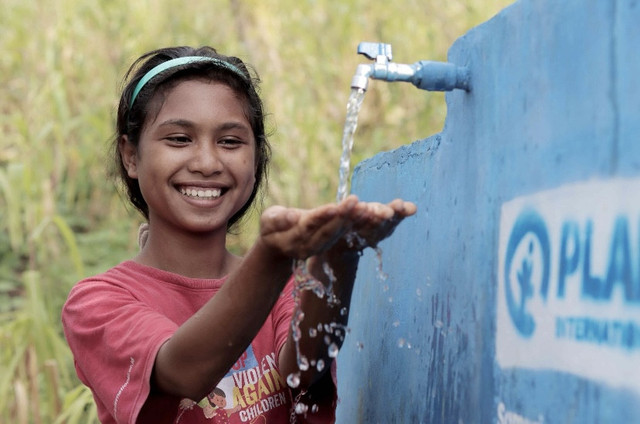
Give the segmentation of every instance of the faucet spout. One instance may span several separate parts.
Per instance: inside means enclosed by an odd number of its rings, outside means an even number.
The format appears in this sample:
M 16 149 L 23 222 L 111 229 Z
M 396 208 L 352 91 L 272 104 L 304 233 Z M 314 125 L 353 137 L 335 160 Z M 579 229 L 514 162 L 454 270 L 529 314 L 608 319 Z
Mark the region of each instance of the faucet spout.
M 373 71 L 373 65 L 367 64 L 359 64 L 356 69 L 356 71 L 352 79 L 351 86 L 352 89 L 360 89 L 366 91 L 368 87 L 369 79 Z
M 399 64 L 391 62 L 392 57 L 391 46 L 387 44 L 363 42 L 358 47 L 358 52 L 375 61 L 371 64 L 359 64 L 353 77 L 351 87 L 364 90 L 368 89 L 368 78 L 391 82 L 400 81 L 409 82 L 418 88 L 431 91 L 450 91 L 455 89 L 470 90 L 470 77 L 468 68 L 455 65 L 447 62 L 421 61 L 410 64 Z

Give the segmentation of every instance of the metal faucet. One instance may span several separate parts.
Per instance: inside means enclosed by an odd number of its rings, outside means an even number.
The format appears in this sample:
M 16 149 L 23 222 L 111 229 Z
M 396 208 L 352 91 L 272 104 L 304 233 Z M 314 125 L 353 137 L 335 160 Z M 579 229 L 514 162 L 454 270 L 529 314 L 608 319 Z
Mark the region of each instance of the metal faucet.
M 362 42 L 358 45 L 358 54 L 362 54 L 368 58 L 374 60 L 374 64 L 361 64 L 357 66 L 356 72 L 352 80 L 351 88 L 367 91 L 369 78 L 390 82 L 399 81 L 410 82 L 418 88 L 431 91 L 450 91 L 454 89 L 470 90 L 470 78 L 468 68 L 457 66 L 448 62 L 420 61 L 413 64 L 399 64 L 391 62 L 392 58 L 391 45 L 382 43 Z

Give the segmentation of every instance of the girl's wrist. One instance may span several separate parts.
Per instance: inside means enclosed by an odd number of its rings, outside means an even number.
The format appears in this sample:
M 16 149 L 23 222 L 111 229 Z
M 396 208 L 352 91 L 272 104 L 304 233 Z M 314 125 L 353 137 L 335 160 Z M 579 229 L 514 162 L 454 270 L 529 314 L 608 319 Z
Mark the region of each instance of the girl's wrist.
M 272 264 L 277 264 L 281 262 L 291 265 L 294 259 L 289 255 L 281 249 L 276 248 L 271 244 L 264 240 L 263 236 L 259 236 L 254 245 L 252 250 L 263 257 Z

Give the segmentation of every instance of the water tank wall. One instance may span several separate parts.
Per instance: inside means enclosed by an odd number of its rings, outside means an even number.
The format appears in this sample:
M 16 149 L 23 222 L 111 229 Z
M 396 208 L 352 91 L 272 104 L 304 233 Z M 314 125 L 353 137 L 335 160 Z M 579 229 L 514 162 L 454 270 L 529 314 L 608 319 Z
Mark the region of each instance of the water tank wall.
M 473 90 L 447 93 L 448 114 L 443 132 L 360 163 L 353 172 L 352 191 L 365 200 L 386 201 L 399 197 L 416 202 L 420 211 L 380 245 L 386 281 L 378 277 L 376 253 L 368 249 L 361 261 L 351 308 L 350 331 L 338 360 L 339 404 L 338 423 L 558 423 L 603 424 L 640 422 L 640 152 L 640 0 L 520 0 L 457 40 L 449 52 L 449 62 L 470 67 Z M 410 95 L 429 96 L 429 92 L 416 90 Z M 415 52 L 415 60 L 428 59 Z

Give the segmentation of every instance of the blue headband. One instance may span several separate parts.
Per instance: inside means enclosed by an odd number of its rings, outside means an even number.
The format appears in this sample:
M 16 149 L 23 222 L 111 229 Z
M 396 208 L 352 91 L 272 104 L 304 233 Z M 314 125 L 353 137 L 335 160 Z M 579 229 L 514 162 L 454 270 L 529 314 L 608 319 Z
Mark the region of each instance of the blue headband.
M 210 62 L 229 70 L 246 80 L 247 76 L 237 67 L 229 63 L 216 58 L 204 56 L 185 56 L 166 61 L 149 70 L 140 80 L 136 86 L 133 92 L 129 106 L 131 109 L 137 96 L 143 87 L 154 77 L 160 73 L 170 68 L 190 63 L 199 62 Z

